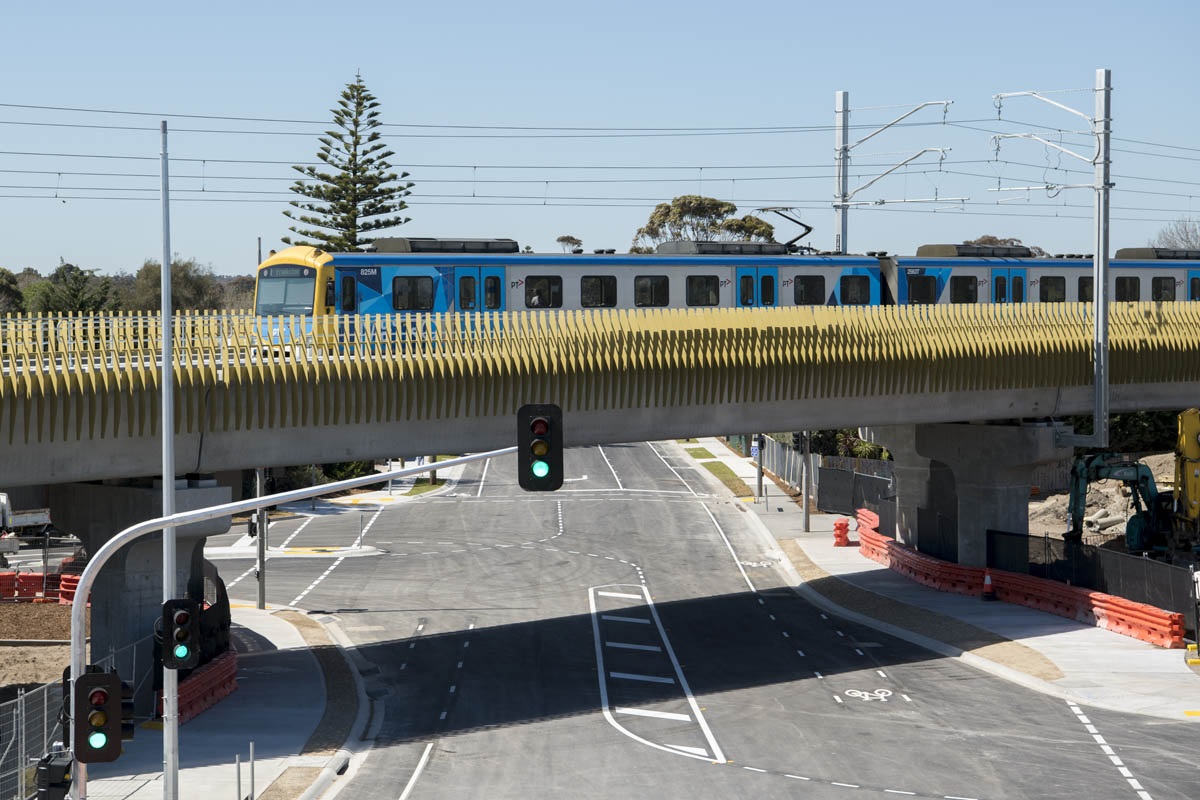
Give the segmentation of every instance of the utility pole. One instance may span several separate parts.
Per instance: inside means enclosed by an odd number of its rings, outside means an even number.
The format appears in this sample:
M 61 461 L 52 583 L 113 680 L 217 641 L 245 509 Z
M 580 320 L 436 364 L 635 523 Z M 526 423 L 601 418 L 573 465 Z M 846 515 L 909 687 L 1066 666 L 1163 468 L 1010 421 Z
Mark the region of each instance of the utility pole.
M 1046 146 L 1093 165 L 1095 178 L 1092 184 L 1059 185 L 1045 184 L 1041 186 L 1006 187 L 1006 190 L 1020 190 L 1041 189 L 1058 191 L 1064 189 L 1089 188 L 1094 190 L 1093 321 L 1094 405 L 1092 435 L 1060 435 L 1057 440 L 1061 445 L 1104 448 L 1109 445 L 1109 393 L 1108 389 L 1109 355 L 1108 351 L 1109 194 L 1113 185 L 1111 181 L 1111 70 L 1096 69 L 1094 117 L 1052 100 L 1035 91 L 998 94 L 994 97 L 998 110 L 1005 98 L 1026 96 L 1035 98 L 1088 121 L 1096 141 L 1094 153 L 1090 158 L 1034 134 L 999 134 L 992 137 L 998 152 L 1000 140 L 1007 138 L 1023 138 L 1037 141 Z
M 920 104 L 888 123 L 853 143 L 849 143 L 849 120 L 850 114 L 848 92 L 839 90 L 835 95 L 835 198 L 833 204 L 835 215 L 835 253 L 848 253 L 848 224 L 847 213 L 851 205 L 862 205 L 863 203 L 851 203 L 851 198 L 877 181 L 929 152 L 939 152 L 943 159 L 950 148 L 924 148 L 850 192 L 848 181 L 850 151 L 868 140 L 928 106 L 942 105 L 944 117 L 953 101 L 928 101 Z M 927 199 L 875 200 L 870 203 L 876 205 L 905 202 L 939 202 L 964 201 L 970 198 L 940 198 L 936 197 Z

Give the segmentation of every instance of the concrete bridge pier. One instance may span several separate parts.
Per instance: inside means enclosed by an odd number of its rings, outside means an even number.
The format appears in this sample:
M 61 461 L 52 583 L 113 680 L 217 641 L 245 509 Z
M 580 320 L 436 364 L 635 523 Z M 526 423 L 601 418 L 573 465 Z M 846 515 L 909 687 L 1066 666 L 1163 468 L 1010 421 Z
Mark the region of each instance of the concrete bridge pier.
M 886 447 L 893 459 L 894 486 L 896 497 L 896 540 L 906 545 L 917 547 L 919 508 L 953 518 L 958 515 L 953 475 L 947 465 L 917 452 L 917 425 L 889 425 L 864 428 L 859 431 L 863 439 Z
M 123 680 L 131 680 L 136 688 L 135 703 L 138 714 L 149 713 L 153 703 L 156 665 L 152 635 L 162 607 L 162 533 L 149 535 L 122 548 L 101 570 L 92 591 L 90 664 L 114 651 L 118 653 L 116 664 Z M 79 536 L 89 553 L 93 553 L 117 533 L 137 523 L 162 516 L 162 489 L 147 482 L 146 486 L 114 485 L 83 483 L 54 485 L 48 488 L 56 525 Z M 203 546 L 207 536 L 229 531 L 229 516 L 176 528 L 176 597 L 182 597 L 191 586 L 195 596 L 203 596 Z M 231 502 L 230 486 L 194 485 L 177 478 L 175 500 L 177 513 Z
M 1028 510 L 1032 473 L 1038 465 L 1064 460 L 1072 456 L 1073 448 L 1055 445 L 1055 425 L 1046 424 L 933 424 L 916 426 L 915 451 L 925 457 L 946 464 L 953 472 L 957 503 L 958 561 L 967 566 L 986 566 L 986 532 L 988 528 L 1028 534 Z

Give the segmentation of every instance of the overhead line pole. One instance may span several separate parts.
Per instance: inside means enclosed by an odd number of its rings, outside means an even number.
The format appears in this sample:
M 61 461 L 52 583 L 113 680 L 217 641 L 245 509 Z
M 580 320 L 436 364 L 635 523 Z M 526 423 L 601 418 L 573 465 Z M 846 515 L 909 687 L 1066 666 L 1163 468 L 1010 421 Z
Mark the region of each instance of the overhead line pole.
M 833 205 L 835 216 L 835 253 L 848 253 L 848 211 L 851 205 L 850 200 L 853 195 L 890 173 L 930 151 L 947 152 L 949 148 L 926 148 L 891 168 L 852 192 L 849 189 L 849 163 L 851 150 L 924 108 L 933 105 L 942 105 L 944 116 L 953 101 L 928 101 L 920 104 L 885 125 L 880 127 L 853 143 L 849 142 L 849 123 L 850 113 L 848 91 L 837 91 L 835 96 L 835 197 Z M 960 201 L 968 198 L 953 198 Z
M 1067 186 L 1013 187 L 1029 189 L 1092 188 L 1095 192 L 1094 211 L 1093 296 L 1093 345 L 1094 391 L 1093 433 L 1089 435 L 1059 435 L 1058 442 L 1065 446 L 1105 448 L 1109 446 L 1109 388 L 1108 307 L 1109 235 L 1111 175 L 1111 69 L 1096 69 L 1094 118 L 1033 91 L 999 94 L 994 97 L 998 108 L 1001 101 L 1009 97 L 1030 96 L 1087 120 L 1096 139 L 1094 155 L 1089 158 L 1032 134 L 1003 134 L 992 137 L 996 141 L 1007 138 L 1028 138 L 1094 166 L 1094 183 L 1090 186 Z

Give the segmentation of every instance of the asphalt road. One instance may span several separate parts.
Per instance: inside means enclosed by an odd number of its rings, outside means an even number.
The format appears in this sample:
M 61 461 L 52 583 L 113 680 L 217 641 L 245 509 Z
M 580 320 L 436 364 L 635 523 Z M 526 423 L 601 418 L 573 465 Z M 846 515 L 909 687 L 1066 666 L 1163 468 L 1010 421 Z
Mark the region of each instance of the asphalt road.
M 272 559 L 268 571 L 268 602 L 336 614 L 344 632 L 378 670 L 367 686 L 376 703 L 373 746 L 342 791 L 346 798 L 707 798 L 855 798 L 899 796 L 945 798 L 1192 798 L 1200 796 L 1193 726 L 1070 706 L 934 655 L 921 648 L 824 614 L 794 594 L 777 573 L 773 553 L 748 525 L 747 515 L 674 444 L 655 443 L 568 450 L 565 487 L 556 493 L 529 494 L 517 489 L 512 458 L 470 466 L 453 493 L 381 509 L 330 509 L 272 526 L 272 544 L 317 548 L 361 544 L 376 555 Z M 233 597 L 253 597 L 252 564 L 218 562 Z

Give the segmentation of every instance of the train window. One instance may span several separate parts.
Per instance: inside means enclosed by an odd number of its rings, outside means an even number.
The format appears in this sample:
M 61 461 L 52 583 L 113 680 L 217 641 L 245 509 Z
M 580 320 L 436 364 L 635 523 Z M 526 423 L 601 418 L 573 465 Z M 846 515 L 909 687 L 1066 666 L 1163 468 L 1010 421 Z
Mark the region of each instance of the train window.
M 1013 275 L 1011 281 L 1011 303 L 1023 303 L 1025 300 L 1025 282 L 1023 277 L 1019 275 Z
M 581 281 L 581 306 L 586 308 L 591 307 L 615 307 L 617 303 L 617 278 L 613 276 L 582 276 Z
M 1093 290 L 1094 286 L 1092 276 L 1081 276 L 1078 280 L 1078 298 L 1079 302 L 1092 302 L 1094 298 L 1094 294 Z
M 825 281 L 824 276 L 816 275 L 809 275 L 805 276 L 796 276 L 794 283 L 794 304 L 799 305 L 821 305 L 825 303 Z
M 392 285 L 392 305 L 395 310 L 432 310 L 434 303 L 433 278 L 428 276 L 398 276 L 393 278 Z
M 635 305 L 639 307 L 666 307 L 669 302 L 669 280 L 667 276 L 636 276 L 634 280 L 634 293 Z
M 870 277 L 866 275 L 847 275 L 840 278 L 841 300 L 842 305 L 869 305 L 871 301 L 871 286 Z
M 457 305 L 459 311 L 468 311 L 475 310 L 476 306 L 476 280 L 474 276 L 464 276 L 459 278 L 458 287 L 458 300 Z
M 775 279 L 773 275 L 764 275 L 760 277 L 760 293 L 761 305 L 765 307 L 770 307 L 775 306 L 776 302 L 775 297 Z
M 743 275 L 739 280 L 739 306 L 750 306 L 754 305 L 754 278 L 750 275 Z
M 1152 277 L 1152 300 L 1158 302 L 1172 302 L 1176 300 L 1176 287 L 1174 277 Z
M 1196 301 L 1200 300 L 1200 277 L 1192 277 L 1189 281 L 1189 300 Z
M 714 275 L 689 275 L 686 279 L 686 305 L 691 306 L 717 306 L 719 302 L 719 278 Z
M 937 300 L 937 291 L 936 278 L 931 275 L 908 275 L 907 279 L 908 287 L 908 301 L 909 305 L 934 304 Z
M 563 297 L 561 276 L 528 276 L 525 282 L 525 305 L 529 308 L 558 308 L 562 306 Z
M 1003 303 L 1008 301 L 1008 286 L 1007 279 L 1003 276 L 996 276 L 994 279 L 994 293 L 993 302 Z
M 327 279 L 325 286 L 325 292 L 324 303 L 327 308 L 332 308 L 336 305 L 335 282 L 331 279 Z
M 486 276 L 484 280 L 484 305 L 485 309 L 493 310 L 501 308 L 501 279 L 497 276 Z
M 1039 282 L 1039 301 L 1059 303 L 1065 302 L 1066 298 L 1066 279 L 1062 276 L 1043 276 Z
M 342 281 L 342 295 L 341 312 L 351 314 L 355 313 L 357 308 L 356 297 L 356 279 L 352 276 L 343 276 Z
M 1124 276 L 1117 276 L 1115 283 L 1115 301 L 1119 302 L 1126 301 L 1138 301 L 1140 298 L 1140 280 L 1138 277 Z
M 950 297 L 950 304 L 973 304 L 978 303 L 978 282 L 974 276 L 952 276 L 949 281 Z

